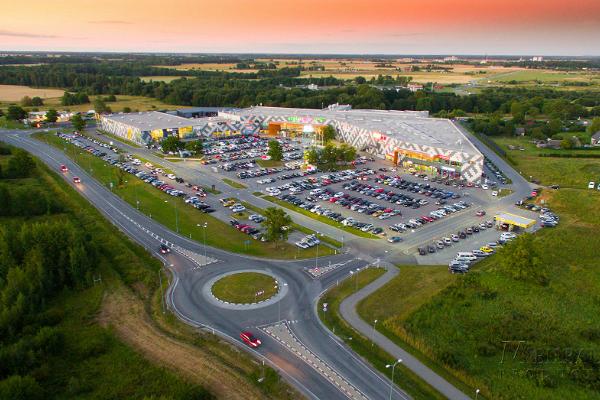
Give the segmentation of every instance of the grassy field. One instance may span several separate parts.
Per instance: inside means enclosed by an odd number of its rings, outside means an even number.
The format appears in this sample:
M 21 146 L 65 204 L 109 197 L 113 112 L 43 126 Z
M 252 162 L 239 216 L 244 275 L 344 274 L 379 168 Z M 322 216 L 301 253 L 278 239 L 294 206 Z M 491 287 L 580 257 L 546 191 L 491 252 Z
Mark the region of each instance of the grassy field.
M 242 304 L 255 303 L 269 299 L 277 293 L 277 283 L 274 278 L 266 274 L 251 272 L 244 272 L 226 276 L 215 282 L 211 289 L 213 295 L 220 300 L 232 303 Z
M 345 226 L 338 222 L 322 216 L 318 215 L 272 196 L 264 196 L 263 198 L 274 203 L 283 207 L 297 212 L 324 223 L 335 227 L 360 237 L 372 239 L 377 239 L 378 237 L 374 235 L 367 232 L 363 232 L 357 229 L 350 227 Z
M 378 347 L 373 347 L 371 341 L 356 331 L 342 319 L 339 313 L 339 308 L 342 301 L 353 293 L 375 280 L 386 272 L 382 269 L 371 268 L 358 272 L 354 278 L 349 278 L 327 291 L 319 301 L 319 316 L 324 324 L 358 354 L 365 359 L 382 373 L 390 377 L 390 370 L 384 367 L 395 358 Z M 444 399 L 441 395 L 421 380 L 408 369 L 401 364 L 395 370 L 394 380 L 402 389 L 406 391 L 415 399 Z M 323 311 L 323 306 L 327 302 L 327 311 Z M 366 320 L 373 320 L 372 315 Z
M 472 388 L 480 388 L 484 397 L 510 399 L 525 398 L 562 399 L 566 398 L 599 399 L 600 393 L 594 389 L 600 380 L 599 353 L 600 321 L 597 317 L 600 288 L 600 267 L 597 262 L 597 238 L 600 231 L 600 211 L 597 206 L 600 196 L 596 191 L 561 189 L 542 193 L 544 201 L 562 217 L 558 227 L 539 231 L 533 238 L 532 248 L 549 280 L 547 285 L 515 279 L 505 272 L 501 259 L 506 255 L 498 254 L 479 263 L 473 272 L 464 276 L 451 276 L 443 267 L 428 269 L 421 267 L 402 267 L 400 275 L 359 305 L 359 312 L 364 319 L 379 318 L 384 322 L 377 329 L 421 358 L 443 367 L 457 379 Z
M 592 72 L 559 72 L 547 70 L 521 70 L 508 73 L 504 73 L 496 77 L 490 78 L 495 81 L 503 83 L 514 81 L 521 83 L 538 81 L 543 83 L 582 82 L 599 83 L 600 75 Z
M 247 186 L 238 182 L 227 178 L 223 178 L 222 181 L 228 185 L 234 188 L 239 189 L 246 189 L 247 187 Z
M 600 178 L 600 159 L 586 158 L 569 158 L 537 157 L 541 153 L 558 153 L 565 152 L 565 150 L 560 150 L 538 149 L 525 138 L 496 137 L 491 138 L 504 149 L 515 164 L 514 168 L 521 172 L 528 180 L 530 176 L 539 181 L 544 185 L 550 185 L 557 184 L 563 187 L 577 188 L 581 189 L 586 188 L 589 181 L 597 182 Z M 596 150 L 568 150 L 569 153 L 582 154 L 588 153 L 599 154 Z M 509 144 L 523 147 L 524 151 L 507 149 Z
M 5 102 L 19 102 L 24 96 L 28 96 L 32 98 L 37 96 L 43 99 L 58 97 L 63 95 L 64 91 L 65 90 L 53 88 L 33 88 L 25 86 L 13 85 L 0 85 L 0 101 Z
M 132 176 L 125 175 L 122 186 L 117 185 L 119 169 L 108 165 L 102 160 L 67 143 L 53 134 L 37 133 L 36 138 L 43 140 L 61 149 L 66 147 L 68 155 L 89 172 L 100 182 L 108 187 L 112 181 L 114 192 L 134 207 L 139 207 L 140 211 L 173 230 L 179 229 L 179 233 L 194 240 L 203 241 L 202 229 L 197 226 L 207 223 L 208 227 L 206 244 L 234 252 L 273 258 L 310 258 L 316 256 L 316 248 L 300 249 L 288 243 L 277 243 L 261 242 L 253 239 L 223 222 L 207 214 L 202 213 L 195 209 L 185 204 L 181 198 L 174 198 Z
M 284 163 L 281 161 L 269 160 L 257 159 L 256 162 L 259 166 L 265 168 L 269 168 L 282 167 Z

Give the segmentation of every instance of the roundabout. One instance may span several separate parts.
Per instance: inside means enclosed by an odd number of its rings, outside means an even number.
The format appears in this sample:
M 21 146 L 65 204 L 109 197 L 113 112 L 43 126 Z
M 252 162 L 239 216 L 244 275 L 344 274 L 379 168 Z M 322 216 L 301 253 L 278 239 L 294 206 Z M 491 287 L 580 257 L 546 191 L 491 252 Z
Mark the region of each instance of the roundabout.
M 203 295 L 212 303 L 222 308 L 243 310 L 265 307 L 275 303 L 283 298 L 287 292 L 287 285 L 282 278 L 268 271 L 255 269 L 257 270 L 241 270 L 233 271 L 221 274 L 210 279 L 205 283 L 202 289 Z

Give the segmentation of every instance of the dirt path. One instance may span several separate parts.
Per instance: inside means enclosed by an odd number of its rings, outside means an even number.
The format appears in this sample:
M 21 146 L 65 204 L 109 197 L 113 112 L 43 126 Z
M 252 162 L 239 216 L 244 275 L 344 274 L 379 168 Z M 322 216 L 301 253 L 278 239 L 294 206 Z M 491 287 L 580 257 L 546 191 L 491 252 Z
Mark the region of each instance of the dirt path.
M 120 287 L 109 292 L 105 295 L 99 317 L 100 323 L 106 327 L 110 326 L 121 339 L 156 364 L 166 367 L 180 374 L 191 381 L 204 387 L 212 393 L 219 399 L 260 399 L 265 398 L 264 394 L 250 384 L 236 372 L 212 355 L 204 352 L 199 348 L 176 340 L 169 337 L 152 325 L 144 309 L 143 303 L 126 288 Z

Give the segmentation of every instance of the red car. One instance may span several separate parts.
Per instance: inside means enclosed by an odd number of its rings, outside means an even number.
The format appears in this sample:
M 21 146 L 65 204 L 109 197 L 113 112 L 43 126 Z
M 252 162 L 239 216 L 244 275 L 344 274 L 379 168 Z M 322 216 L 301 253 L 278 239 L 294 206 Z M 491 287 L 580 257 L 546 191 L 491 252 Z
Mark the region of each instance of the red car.
M 81 181 L 79 177 L 74 177 L 73 180 L 73 182 L 77 184 L 81 183 Z
M 240 337 L 244 343 L 245 343 L 251 347 L 256 348 L 260 346 L 261 345 L 261 341 L 259 339 L 255 338 L 253 334 L 250 332 L 245 331 L 241 332 Z
M 60 168 L 61 172 L 64 172 L 62 173 L 68 172 L 68 170 L 67 166 L 66 166 L 62 164 L 61 164 Z
M 486 212 L 484 210 L 481 210 L 477 211 L 476 215 L 481 217 L 482 216 L 486 215 Z

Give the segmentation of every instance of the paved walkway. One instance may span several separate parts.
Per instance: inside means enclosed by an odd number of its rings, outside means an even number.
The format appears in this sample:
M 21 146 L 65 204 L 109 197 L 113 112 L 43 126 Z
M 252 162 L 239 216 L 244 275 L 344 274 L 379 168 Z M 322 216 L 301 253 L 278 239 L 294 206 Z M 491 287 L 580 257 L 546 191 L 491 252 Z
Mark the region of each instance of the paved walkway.
M 471 398 L 466 395 L 422 363 L 412 355 L 398 346 L 386 337 L 377 331 L 373 332 L 373 327 L 360 318 L 356 310 L 356 307 L 359 301 L 371 294 L 390 280 L 400 272 L 396 267 L 388 267 L 387 272 L 378 279 L 347 298 L 340 304 L 340 313 L 345 320 L 366 337 L 373 337 L 374 342 L 396 359 L 402 359 L 403 366 L 404 365 L 450 400 L 467 400 Z

